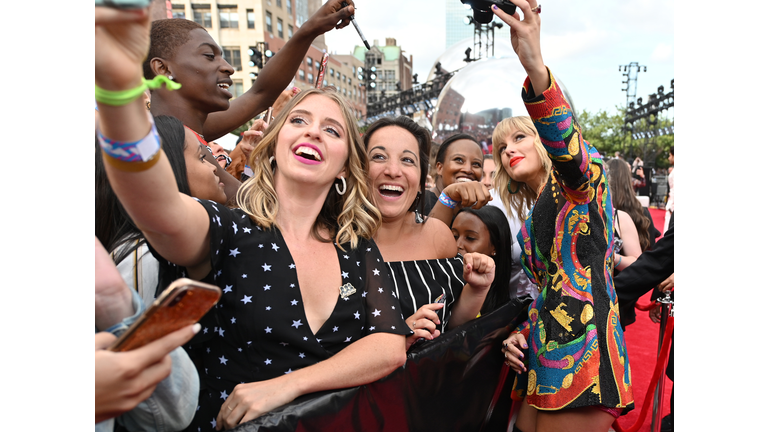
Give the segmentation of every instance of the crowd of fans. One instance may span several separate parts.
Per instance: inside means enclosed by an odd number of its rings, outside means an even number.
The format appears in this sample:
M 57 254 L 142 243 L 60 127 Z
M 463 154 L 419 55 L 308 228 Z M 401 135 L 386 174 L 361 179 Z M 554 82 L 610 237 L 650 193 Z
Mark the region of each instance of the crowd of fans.
M 364 385 L 383 378 L 405 363 L 408 350 L 496 310 L 513 299 L 531 298 L 527 316 L 498 347 L 514 381 L 511 396 L 519 411 L 509 430 L 562 430 L 607 431 L 615 419 L 635 406 L 623 329 L 634 321 L 633 298 L 621 303 L 614 280 L 653 246 L 658 235 L 648 212 L 636 198 L 638 170 L 622 160 L 605 161 L 582 137 L 568 102 L 542 59 L 539 46 L 540 10 L 535 1 L 514 1 L 521 8 L 514 18 L 495 8 L 494 13 L 510 26 L 513 46 L 528 74 L 522 95 L 531 116 L 504 119 L 489 138 L 457 133 L 434 146 L 430 132 L 406 117 L 378 119 L 361 135 L 346 102 L 331 89 L 285 89 L 315 37 L 349 24 L 355 3 L 329 0 L 306 22 L 264 68 L 252 89 L 234 100 L 228 89 L 233 71 L 207 30 L 190 20 L 170 19 L 150 22 L 146 11 L 96 7 L 96 430 L 218 430 L 235 428 L 310 393 Z M 133 351 L 118 353 L 106 349 L 172 281 L 183 276 L 219 286 L 222 299 L 202 320 Z M 262 113 L 229 154 L 214 141 Z

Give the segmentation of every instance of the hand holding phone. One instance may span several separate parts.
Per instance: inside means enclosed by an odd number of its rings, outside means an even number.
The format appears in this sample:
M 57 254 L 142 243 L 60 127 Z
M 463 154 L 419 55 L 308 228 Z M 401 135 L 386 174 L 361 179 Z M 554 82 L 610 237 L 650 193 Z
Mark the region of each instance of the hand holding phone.
M 136 322 L 127 329 L 109 349 L 118 352 L 134 350 L 163 337 L 168 334 L 195 323 L 201 319 L 218 301 L 221 295 L 221 290 L 216 286 L 183 278 L 173 282 L 169 286 L 142 315 Z

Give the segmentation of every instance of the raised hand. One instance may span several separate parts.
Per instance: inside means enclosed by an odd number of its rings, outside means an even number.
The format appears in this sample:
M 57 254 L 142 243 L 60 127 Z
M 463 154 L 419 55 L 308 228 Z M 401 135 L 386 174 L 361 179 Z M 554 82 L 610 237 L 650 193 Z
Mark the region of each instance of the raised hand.
M 536 95 L 540 94 L 549 87 L 549 75 L 543 60 L 540 45 L 540 31 L 541 21 L 539 13 L 533 10 L 538 7 L 537 0 L 509 0 L 519 8 L 513 15 L 509 15 L 494 5 L 491 10 L 504 22 L 510 26 L 511 43 L 522 65 L 531 79 Z M 523 19 L 519 18 L 522 10 Z
M 495 263 L 491 257 L 480 253 L 472 252 L 463 255 L 464 265 L 464 271 L 463 278 L 472 289 L 486 291 L 491 285 L 495 276 Z
M 459 203 L 456 211 L 460 208 L 467 207 L 471 207 L 475 209 L 479 209 L 489 202 L 492 198 L 490 193 L 487 187 L 481 183 L 476 181 L 471 181 L 467 182 L 457 182 L 445 187 L 442 191 L 453 200 Z
M 346 0 L 348 6 L 342 6 L 345 0 L 328 0 L 302 27 L 306 26 L 310 29 L 312 34 L 321 35 L 335 28 L 340 29 L 346 27 L 350 22 L 350 18 L 354 13 L 355 9 L 353 0 Z
M 106 7 L 95 7 L 95 79 L 98 86 L 107 90 L 122 90 L 135 87 L 140 84 L 142 75 L 142 64 L 148 53 L 150 42 L 150 18 L 147 9 L 131 10 L 124 10 Z

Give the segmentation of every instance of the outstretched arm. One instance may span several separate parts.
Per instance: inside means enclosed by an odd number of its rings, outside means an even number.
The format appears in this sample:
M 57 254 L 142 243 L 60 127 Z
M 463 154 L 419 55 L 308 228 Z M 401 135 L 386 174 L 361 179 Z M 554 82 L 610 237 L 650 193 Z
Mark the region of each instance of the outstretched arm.
M 477 317 L 484 302 L 489 289 L 495 277 L 495 263 L 492 258 L 483 254 L 475 253 L 468 253 L 463 256 L 464 264 L 464 273 L 463 278 L 467 283 L 462 291 L 458 300 L 452 309 L 450 318 L 447 328 L 449 329 L 454 328 L 471 320 Z
M 206 260 L 208 248 L 208 219 L 205 210 L 190 197 L 179 192 L 169 163 L 159 146 L 159 136 L 153 131 L 153 121 L 140 97 L 122 105 L 100 96 L 97 100 L 100 116 L 99 129 L 104 142 L 111 141 L 119 150 L 116 154 L 134 148 L 142 156 L 135 160 L 108 155 L 103 151 L 107 174 L 114 191 L 136 224 L 161 255 L 180 265 L 196 267 Z M 97 87 L 111 92 L 122 92 L 137 88 L 142 84 L 142 63 L 149 49 L 149 18 L 146 10 L 127 11 L 103 7 L 95 7 L 95 79 Z M 128 145 L 140 141 L 139 145 Z
M 209 114 L 204 126 L 203 135 L 211 141 L 228 133 L 242 125 L 273 104 L 281 93 L 290 83 L 304 58 L 314 39 L 318 36 L 335 28 L 340 29 L 348 25 L 350 21 L 349 17 L 354 14 L 354 0 L 348 0 L 349 6 L 345 7 L 341 5 L 344 0 L 329 0 L 303 25 L 298 29 L 294 35 L 285 45 L 264 67 L 254 85 L 244 94 L 233 100 L 227 110 Z

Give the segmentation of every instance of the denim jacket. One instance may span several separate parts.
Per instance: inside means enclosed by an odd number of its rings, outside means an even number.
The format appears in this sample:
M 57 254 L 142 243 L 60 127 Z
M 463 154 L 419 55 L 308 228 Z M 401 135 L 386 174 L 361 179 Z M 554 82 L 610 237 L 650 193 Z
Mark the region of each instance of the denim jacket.
M 187 427 L 192 421 L 197 405 L 199 390 L 199 378 L 194 365 L 184 350 L 180 347 L 169 353 L 172 360 L 172 369 L 170 375 L 158 384 L 151 396 L 137 405 L 134 409 L 115 418 L 109 419 L 95 425 L 96 432 L 113 432 L 115 420 L 130 431 L 178 431 Z M 136 313 L 106 330 L 116 336 L 122 334 L 141 314 L 145 308 L 140 296 L 134 290 L 130 290 L 132 294 L 132 304 Z

